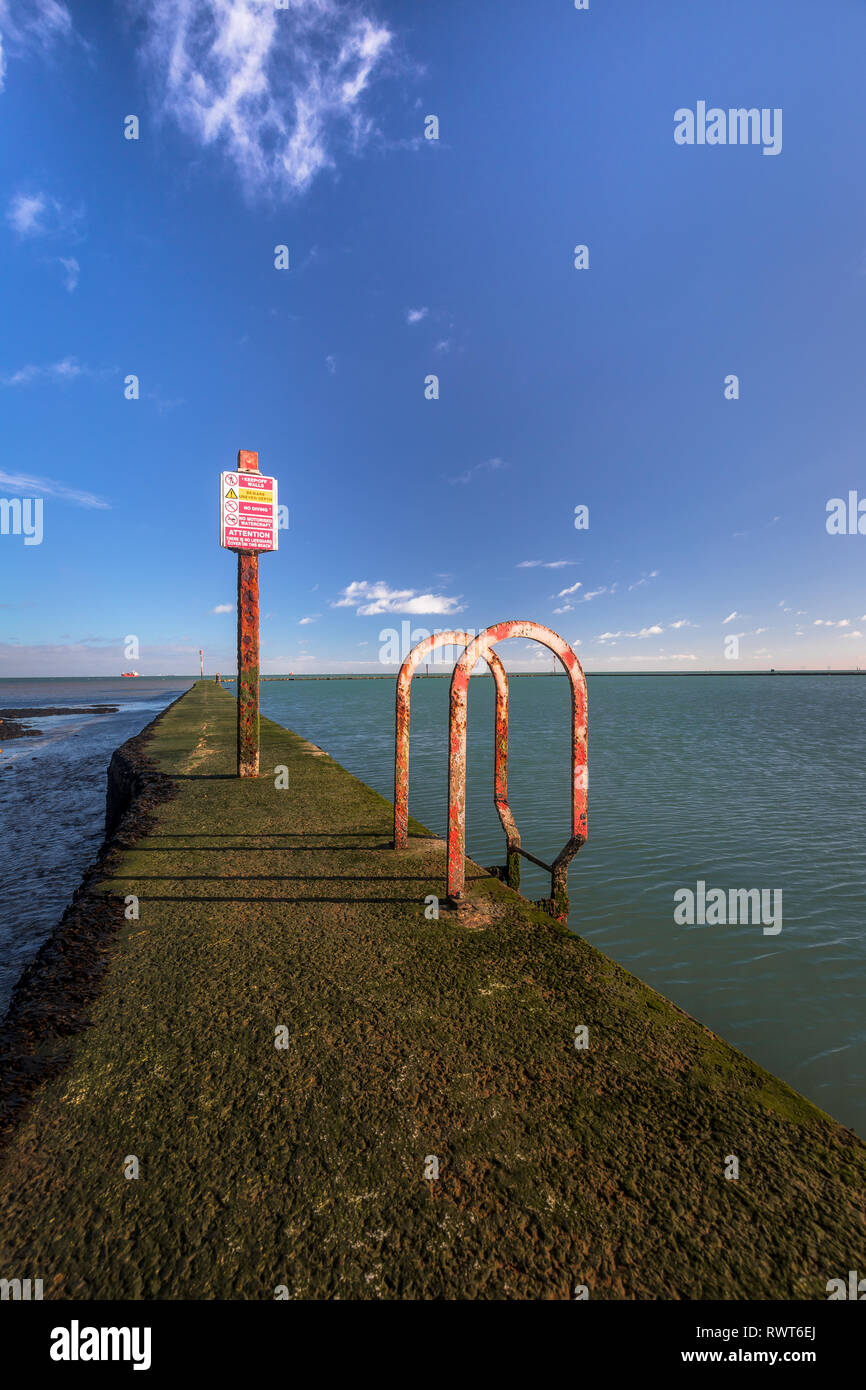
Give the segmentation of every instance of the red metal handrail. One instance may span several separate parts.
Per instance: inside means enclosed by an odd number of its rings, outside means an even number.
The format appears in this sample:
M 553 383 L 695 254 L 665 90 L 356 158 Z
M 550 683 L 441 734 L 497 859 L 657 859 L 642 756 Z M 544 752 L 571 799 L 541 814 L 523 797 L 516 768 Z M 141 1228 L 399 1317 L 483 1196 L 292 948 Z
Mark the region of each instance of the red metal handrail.
M 405 849 L 408 842 L 409 769 L 410 735 L 410 695 L 412 678 L 419 663 L 437 647 L 450 645 L 465 648 L 473 641 L 470 633 L 456 631 L 446 631 L 433 634 L 420 642 L 404 660 L 397 677 L 396 705 L 394 824 L 394 849 Z M 518 882 L 511 885 L 517 887 L 519 883 L 519 858 L 512 851 L 519 847 L 520 839 L 507 800 L 508 718 L 508 682 L 504 667 L 496 652 L 491 652 L 485 658 L 494 680 L 496 692 L 495 741 L 495 802 L 509 847 L 506 877 L 512 864 L 517 866 Z
M 572 695 L 572 831 L 569 840 L 551 865 L 544 864 L 521 848 L 518 836 L 512 851 L 548 869 L 551 874 L 551 897 L 543 904 L 558 921 L 566 921 L 568 913 L 567 866 L 587 839 L 587 700 L 585 675 L 576 654 L 568 643 L 549 628 L 531 621 L 515 620 L 491 626 L 469 643 L 453 669 L 450 693 L 447 863 L 447 894 L 452 902 L 459 903 L 465 892 L 465 831 L 468 682 L 472 671 L 479 658 L 491 663 L 493 644 L 509 638 L 521 637 L 540 642 L 558 657 L 570 678 Z M 497 788 L 497 809 L 500 804 Z M 507 725 L 505 739 L 507 749 Z

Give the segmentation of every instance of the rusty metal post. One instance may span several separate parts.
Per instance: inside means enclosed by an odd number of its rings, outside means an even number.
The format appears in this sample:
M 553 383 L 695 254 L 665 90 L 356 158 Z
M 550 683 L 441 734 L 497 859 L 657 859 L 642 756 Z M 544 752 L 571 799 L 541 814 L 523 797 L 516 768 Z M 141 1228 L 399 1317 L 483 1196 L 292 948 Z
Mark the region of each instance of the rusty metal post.
M 258 552 L 238 551 L 237 615 L 237 660 L 238 664 L 237 713 L 237 765 L 239 777 L 257 777 L 259 772 L 260 717 L 259 712 L 259 611 Z M 256 451 L 238 450 L 238 472 L 258 472 L 258 455 Z
M 447 895 L 452 902 L 459 903 L 465 892 L 465 837 L 467 702 L 469 676 L 479 657 L 489 662 L 493 643 L 513 637 L 529 638 L 543 644 L 560 659 L 570 679 L 572 692 L 572 835 L 552 865 L 545 864 L 516 844 L 514 853 L 531 860 L 551 872 L 551 896 L 543 904 L 548 912 L 560 922 L 566 922 L 568 913 L 567 873 L 569 863 L 587 839 L 587 706 L 585 677 L 580 662 L 570 645 L 550 629 L 533 622 L 520 620 L 501 623 L 488 628 L 469 644 L 455 666 L 451 682 L 449 736 Z
M 446 631 L 433 634 L 418 644 L 405 659 L 398 674 L 396 689 L 395 786 L 394 797 L 394 849 L 405 849 L 408 842 L 409 765 L 410 735 L 410 698 L 413 675 L 423 659 L 438 647 L 450 645 L 466 648 L 472 640 L 470 633 L 456 631 Z M 490 652 L 486 659 L 496 687 L 495 742 L 495 787 L 494 800 L 506 837 L 506 865 L 503 878 L 512 887 L 518 890 L 520 880 L 519 835 L 507 798 L 508 728 L 508 681 L 504 667 L 496 652 Z

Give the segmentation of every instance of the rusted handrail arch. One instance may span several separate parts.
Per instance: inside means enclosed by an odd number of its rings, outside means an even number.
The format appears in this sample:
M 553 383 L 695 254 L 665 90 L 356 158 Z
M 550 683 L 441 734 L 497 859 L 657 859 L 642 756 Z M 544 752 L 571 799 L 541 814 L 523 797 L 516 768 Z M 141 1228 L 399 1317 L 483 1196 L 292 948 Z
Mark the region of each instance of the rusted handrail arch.
M 520 848 L 518 836 L 515 851 L 551 872 L 551 897 L 547 905 L 552 915 L 561 921 L 567 920 L 568 904 L 567 882 L 568 864 L 587 839 L 587 700 L 585 675 L 576 654 L 568 643 L 551 629 L 532 621 L 514 620 L 490 626 L 469 643 L 453 669 L 450 692 L 447 861 L 447 892 L 450 900 L 459 904 L 465 892 L 465 844 L 467 701 L 469 676 L 479 658 L 491 663 L 493 644 L 509 638 L 528 638 L 545 646 L 558 657 L 570 679 L 572 692 L 572 835 L 552 865 L 546 865 Z
M 398 672 L 396 696 L 395 775 L 394 808 L 394 849 L 405 849 L 408 842 L 409 769 L 410 737 L 410 687 L 416 668 L 425 657 L 438 647 L 451 645 L 466 649 L 473 639 L 471 633 L 456 631 L 437 632 L 422 640 L 407 656 Z M 508 843 L 519 846 L 520 838 L 507 801 L 508 715 L 508 680 L 503 664 L 495 651 L 484 657 L 494 679 L 496 695 L 495 738 L 495 802 Z

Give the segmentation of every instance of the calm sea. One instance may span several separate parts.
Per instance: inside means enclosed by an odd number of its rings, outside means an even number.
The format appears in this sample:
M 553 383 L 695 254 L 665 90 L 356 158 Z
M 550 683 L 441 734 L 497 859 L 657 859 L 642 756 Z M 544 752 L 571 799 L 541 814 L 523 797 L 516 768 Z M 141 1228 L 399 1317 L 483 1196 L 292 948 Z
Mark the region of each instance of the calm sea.
M 866 676 L 590 676 L 590 836 L 570 868 L 571 928 L 866 1137 L 866 1007 L 866 765 L 861 731 L 866 721 Z M 0 983 L 13 978 L 54 922 L 101 838 L 105 770 L 111 750 L 189 683 L 136 682 L 124 695 L 123 715 L 51 722 L 50 745 L 9 744 L 1 759 L 24 757 L 0 777 L 0 822 L 4 838 Z M 542 676 L 511 681 L 510 798 L 526 849 L 549 861 L 562 847 L 568 829 L 568 685 L 563 676 Z M 262 712 L 320 745 L 363 780 L 391 799 L 393 776 L 393 684 L 388 680 L 264 681 Z M 439 834 L 445 831 L 448 681 L 416 678 L 414 686 L 410 812 Z M 483 865 L 503 861 L 503 837 L 492 802 L 493 688 L 488 678 L 474 677 L 470 686 L 468 852 Z M 702 881 L 711 888 L 781 891 L 782 931 L 770 936 L 759 925 L 676 925 L 674 893 Z M 115 698 L 128 682 L 0 682 L 0 705 L 34 703 L 38 685 L 45 703 L 67 703 L 74 685 L 82 703 Z M 537 897 L 548 892 L 548 876 L 524 861 L 524 892 Z

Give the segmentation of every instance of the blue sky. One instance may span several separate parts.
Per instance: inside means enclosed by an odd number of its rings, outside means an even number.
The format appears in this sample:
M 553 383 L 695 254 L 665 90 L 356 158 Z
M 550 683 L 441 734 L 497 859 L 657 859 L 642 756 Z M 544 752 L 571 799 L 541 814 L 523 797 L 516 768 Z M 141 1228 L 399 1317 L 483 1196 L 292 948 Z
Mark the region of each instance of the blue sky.
M 137 635 L 141 674 L 193 672 L 202 645 L 208 669 L 233 669 L 235 557 L 218 546 L 218 478 L 242 448 L 256 449 L 291 512 L 279 553 L 261 559 L 263 671 L 380 671 L 383 630 L 483 627 L 511 617 L 540 620 L 574 643 L 588 671 L 866 667 L 865 534 L 828 535 L 827 502 L 856 490 L 864 498 L 866 259 L 862 2 L 601 3 L 578 12 L 569 0 L 439 0 L 436 5 L 298 0 L 282 11 L 269 0 L 1 0 L 0 231 L 5 329 L 0 354 L 0 498 L 43 498 L 43 542 L 0 534 L 0 675 L 115 674 L 126 668 L 124 637 Z M 677 145 L 674 112 L 698 104 L 783 111 L 782 151 L 768 158 L 760 145 Z M 535 653 L 509 643 L 511 669 L 533 669 Z M 589 269 L 574 269 L 574 246 L 589 247 Z M 275 270 L 274 247 L 285 244 L 291 268 Z M 139 140 L 124 139 L 126 116 L 139 117 Z M 439 141 L 423 138 L 428 115 L 439 118 Z M 140 399 L 123 397 L 130 373 L 140 379 Z M 424 399 L 428 375 L 439 376 L 439 399 Z M 728 375 L 739 376 L 739 399 L 724 398 Z M 589 507 L 588 529 L 573 526 L 578 504 Z

